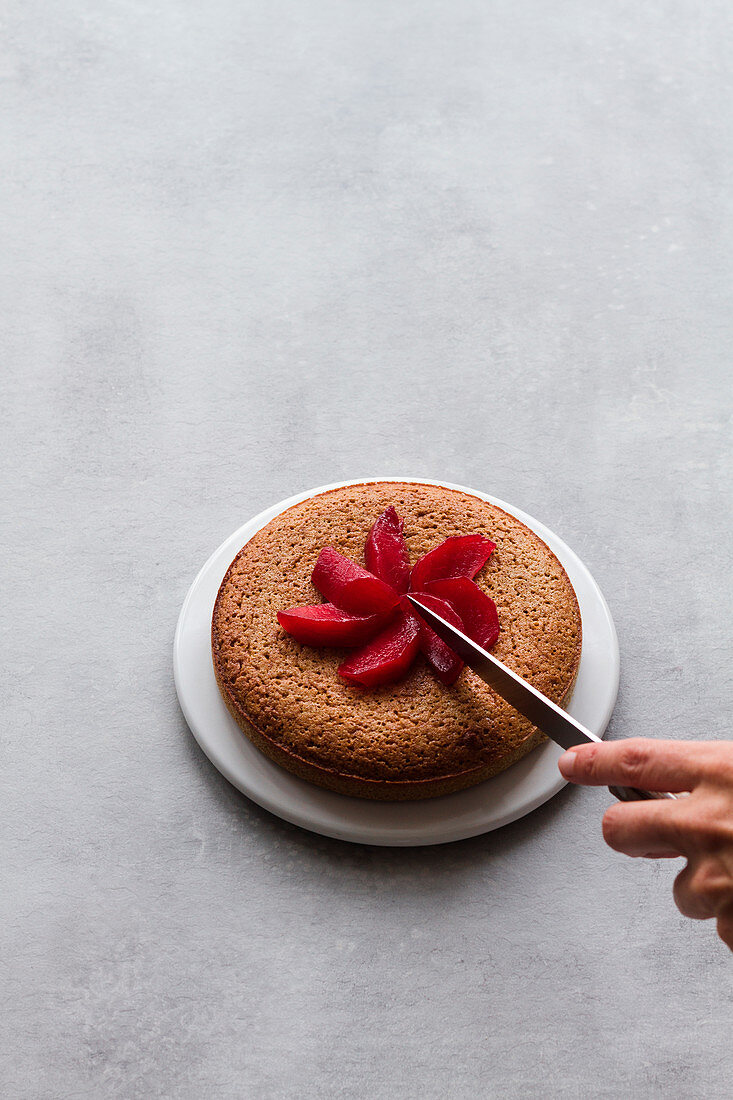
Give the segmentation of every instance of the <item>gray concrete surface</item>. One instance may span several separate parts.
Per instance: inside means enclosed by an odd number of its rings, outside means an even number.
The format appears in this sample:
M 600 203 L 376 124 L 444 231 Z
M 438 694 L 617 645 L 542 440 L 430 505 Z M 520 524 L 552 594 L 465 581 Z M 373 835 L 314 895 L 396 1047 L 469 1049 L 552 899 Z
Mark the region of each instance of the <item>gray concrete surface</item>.
M 473 841 L 425 850 L 376 850 L 336 843 L 283 824 L 238 795 L 200 754 L 177 708 L 170 663 L 175 619 L 190 582 L 209 552 L 248 517 L 288 494 L 335 479 L 406 471 L 472 485 L 518 504 L 554 528 L 587 562 L 609 600 L 620 635 L 623 683 L 611 735 L 730 737 L 730 454 L 733 16 L 726 0 L 635 3 L 601 0 L 372 0 L 157 0 L 5 0 L 0 51 L 3 662 L 2 787 L 2 1096 L 13 1098 L 220 1098 L 730 1097 L 733 961 L 710 925 L 683 921 L 670 900 L 675 866 L 624 860 L 600 839 L 604 792 L 567 791 L 524 821 Z

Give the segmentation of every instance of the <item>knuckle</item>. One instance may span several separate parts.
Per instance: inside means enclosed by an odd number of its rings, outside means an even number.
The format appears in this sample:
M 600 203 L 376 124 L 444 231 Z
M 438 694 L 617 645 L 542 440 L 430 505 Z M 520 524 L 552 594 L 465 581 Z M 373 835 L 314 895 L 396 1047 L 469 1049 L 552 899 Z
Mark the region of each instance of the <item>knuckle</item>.
M 733 899 L 733 884 L 723 864 L 718 857 L 705 859 L 701 865 L 698 888 L 701 896 L 712 903 L 717 909 Z
M 726 875 L 721 872 L 721 866 L 716 859 L 706 858 L 693 864 L 689 864 L 678 876 L 675 882 L 675 899 L 681 911 L 689 916 L 703 918 L 712 916 L 723 906 L 732 900 L 731 895 L 732 886 Z
M 643 740 L 636 738 L 623 743 L 620 756 L 620 764 L 625 774 L 632 782 L 639 776 L 649 759 L 649 751 Z
M 704 861 L 696 867 L 691 876 L 688 885 L 689 892 L 697 898 L 705 901 L 710 900 L 714 894 L 714 877 L 711 869 L 707 861 Z
M 697 900 L 694 894 L 690 889 L 691 869 L 689 864 L 676 876 L 673 887 L 673 895 L 675 903 L 678 909 L 683 915 L 691 918 L 695 918 L 699 917 Z
M 583 751 L 578 753 L 577 759 L 579 768 L 586 777 L 594 779 L 598 771 L 598 764 L 599 746 L 594 744 L 584 747 Z

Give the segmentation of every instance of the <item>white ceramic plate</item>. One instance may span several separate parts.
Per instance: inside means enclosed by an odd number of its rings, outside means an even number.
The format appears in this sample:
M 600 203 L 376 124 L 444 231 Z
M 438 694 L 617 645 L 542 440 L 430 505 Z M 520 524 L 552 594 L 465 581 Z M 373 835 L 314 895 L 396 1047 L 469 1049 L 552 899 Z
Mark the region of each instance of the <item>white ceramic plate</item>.
M 534 530 L 556 554 L 569 575 L 580 604 L 583 632 L 581 663 L 568 712 L 596 734 L 602 737 L 616 700 L 619 678 L 619 653 L 615 629 L 607 604 L 587 568 L 562 540 L 526 513 L 489 495 L 448 483 L 416 478 L 374 477 L 328 485 L 291 497 L 256 516 L 227 539 L 203 566 L 187 595 L 180 614 L 174 642 L 174 676 L 181 707 L 197 742 L 218 770 L 245 795 L 274 814 L 305 829 L 343 840 L 374 845 L 407 846 L 436 844 L 468 838 L 506 825 L 542 805 L 565 785 L 555 765 L 562 751 L 549 741 L 500 775 L 465 791 L 433 799 L 400 803 L 387 803 L 347 797 L 321 789 L 284 771 L 256 749 L 241 731 L 224 704 L 215 679 L 210 648 L 211 619 L 216 595 L 229 565 L 243 545 L 274 516 L 302 500 L 337 487 L 371 481 L 410 481 L 459 489 L 501 507 Z

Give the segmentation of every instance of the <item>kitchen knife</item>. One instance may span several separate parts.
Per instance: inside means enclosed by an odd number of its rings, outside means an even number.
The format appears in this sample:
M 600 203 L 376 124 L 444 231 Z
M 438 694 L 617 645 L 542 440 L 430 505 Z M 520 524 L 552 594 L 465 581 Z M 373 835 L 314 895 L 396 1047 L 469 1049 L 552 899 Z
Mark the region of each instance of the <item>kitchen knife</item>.
M 407 598 L 418 614 L 459 657 L 498 694 L 532 723 L 564 749 L 586 743 L 602 741 L 599 737 L 587 729 L 529 683 L 460 631 L 409 594 Z M 630 787 L 609 787 L 610 792 L 621 801 L 631 801 L 651 799 L 676 799 L 675 795 L 668 792 L 649 792 Z

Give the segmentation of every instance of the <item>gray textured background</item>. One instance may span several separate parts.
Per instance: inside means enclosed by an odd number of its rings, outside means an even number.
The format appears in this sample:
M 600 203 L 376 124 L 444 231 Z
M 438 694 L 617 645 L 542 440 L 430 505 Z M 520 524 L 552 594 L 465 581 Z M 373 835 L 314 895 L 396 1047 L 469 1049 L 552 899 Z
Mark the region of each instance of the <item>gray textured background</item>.
M 252 514 L 294 492 L 340 478 L 406 472 L 468 484 L 514 502 L 551 526 L 584 558 L 609 600 L 620 635 L 623 683 L 611 735 L 731 736 L 729 562 L 733 16 L 729 1 L 495 0 L 207 0 L 4 0 L 0 60 L 3 639 L 1 958 L 3 1097 L 62 1098 L 730 1097 L 733 1006 L 731 957 L 709 926 L 683 921 L 670 901 L 674 867 L 617 857 L 600 840 L 603 791 L 567 791 L 524 821 L 473 841 L 425 850 L 377 850 L 331 842 L 283 824 L 238 795 L 200 754 L 177 708 L 170 663 L 175 620 L 188 586 L 208 553 Z

